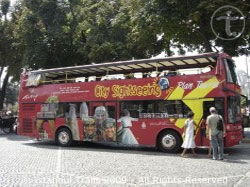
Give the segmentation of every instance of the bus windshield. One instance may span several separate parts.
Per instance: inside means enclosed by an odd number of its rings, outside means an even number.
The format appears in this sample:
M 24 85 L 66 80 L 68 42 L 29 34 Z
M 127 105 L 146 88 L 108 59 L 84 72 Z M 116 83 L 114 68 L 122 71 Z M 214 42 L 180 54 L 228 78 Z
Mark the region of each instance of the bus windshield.
M 226 70 L 226 74 L 227 82 L 229 83 L 233 83 L 237 84 L 238 83 L 237 78 L 236 72 L 235 69 L 235 64 L 233 63 L 234 62 L 228 59 L 224 59 L 225 68 Z

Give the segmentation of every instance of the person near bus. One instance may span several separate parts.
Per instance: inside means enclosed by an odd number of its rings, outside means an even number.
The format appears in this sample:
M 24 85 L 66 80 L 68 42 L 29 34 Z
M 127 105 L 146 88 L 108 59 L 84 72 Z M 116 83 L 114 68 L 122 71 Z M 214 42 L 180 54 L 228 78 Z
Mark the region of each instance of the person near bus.
M 194 134 L 195 126 L 198 127 L 196 123 L 195 123 L 193 119 L 194 115 L 194 113 L 193 112 L 189 112 L 187 116 L 189 118 L 185 121 L 184 132 L 184 141 L 181 147 L 185 148 L 184 149 L 181 155 L 182 157 L 186 157 L 185 152 L 186 154 L 187 149 L 192 149 L 192 153 L 194 157 L 195 156 L 198 154 L 196 154 L 194 148 L 195 150 L 196 145 L 194 139 Z
M 206 126 L 206 137 L 209 141 L 208 153 L 208 157 L 211 157 L 212 152 L 211 139 L 211 129 L 207 127 L 209 126 L 207 124 Z
M 224 159 L 223 155 L 224 153 L 223 138 L 226 134 L 225 131 L 225 127 L 222 129 L 224 129 L 223 132 L 218 130 L 217 127 L 217 123 L 219 120 L 220 117 L 221 119 L 223 118 L 219 115 L 218 115 L 215 107 L 212 107 L 208 110 L 210 111 L 210 115 L 207 118 L 206 124 L 207 124 L 209 129 L 211 132 L 211 142 L 213 155 L 212 158 L 214 160 L 218 160 L 216 159 L 222 160 Z

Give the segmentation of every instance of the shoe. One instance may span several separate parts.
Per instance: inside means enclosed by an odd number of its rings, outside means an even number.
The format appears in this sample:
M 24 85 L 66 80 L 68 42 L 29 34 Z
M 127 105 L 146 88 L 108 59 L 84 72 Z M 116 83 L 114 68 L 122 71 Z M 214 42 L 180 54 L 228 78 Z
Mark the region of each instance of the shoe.
M 219 158 L 219 160 L 225 160 L 223 158 Z
M 217 158 L 212 158 L 212 160 L 217 160 Z

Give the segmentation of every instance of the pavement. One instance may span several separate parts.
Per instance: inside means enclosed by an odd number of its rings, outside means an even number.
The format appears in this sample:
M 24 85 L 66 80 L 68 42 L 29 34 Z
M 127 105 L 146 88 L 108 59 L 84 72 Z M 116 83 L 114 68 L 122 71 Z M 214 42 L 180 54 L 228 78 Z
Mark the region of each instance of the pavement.
M 207 149 L 197 149 L 198 156 L 193 157 L 190 150 L 187 154 L 187 158 L 180 157 L 180 153 L 163 153 L 148 147 L 135 147 L 114 145 L 86 144 L 77 144 L 71 147 L 59 147 L 52 141 L 35 141 L 29 137 L 19 136 L 12 134 L 0 134 L 0 186 L 5 187 L 96 187 L 195 187 L 247 187 L 250 183 L 250 150 L 249 143 L 243 143 L 229 148 L 225 148 L 225 158 L 223 161 L 219 160 L 212 160 L 207 154 Z
M 244 128 L 244 138 L 242 139 L 242 143 L 250 143 L 250 128 Z

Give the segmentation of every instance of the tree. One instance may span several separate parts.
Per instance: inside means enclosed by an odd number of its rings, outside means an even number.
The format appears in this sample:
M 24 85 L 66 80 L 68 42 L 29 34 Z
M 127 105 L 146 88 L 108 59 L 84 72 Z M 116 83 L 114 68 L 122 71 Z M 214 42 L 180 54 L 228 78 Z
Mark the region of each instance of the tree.
M 156 28 L 164 34 L 162 39 L 169 42 L 171 46 L 176 46 L 180 49 L 184 47 L 191 51 L 197 50 L 200 52 L 208 52 L 216 50 L 221 47 L 223 51 L 227 52 L 231 55 L 248 54 L 247 50 L 240 50 L 241 46 L 244 46 L 249 49 L 249 36 L 250 32 L 249 27 L 249 15 L 250 3 L 245 1 L 235 1 L 229 0 L 225 1 L 219 0 L 208 1 L 202 0 L 183 1 L 179 0 L 151 0 L 144 3 L 145 11 L 149 13 L 148 14 L 147 18 L 153 17 L 157 17 L 163 21 L 158 22 Z M 245 15 L 246 23 L 245 29 L 242 35 L 238 38 L 234 40 L 222 40 L 216 36 L 213 32 L 210 24 L 211 18 L 215 11 L 221 7 L 226 5 L 230 5 L 238 8 Z M 225 31 L 224 27 L 225 23 L 220 22 L 213 26 L 217 27 L 221 27 Z M 163 49 L 169 48 L 169 45 L 166 45 Z
M 8 70 L 6 73 L 5 71 L 10 59 L 10 56 L 8 52 L 11 47 L 11 37 L 9 37 L 9 33 L 7 15 L 10 4 L 10 1 L 8 0 L 2 0 L 1 3 L 1 12 L 4 17 L 4 18 L 3 22 L 1 19 L 0 24 L 0 63 L 1 67 L 0 72 L 0 77 L 1 81 L 0 88 L 0 109 L 2 109 L 5 96 L 5 91 L 8 83 L 9 77 L 9 75 Z
M 15 105 L 17 103 L 18 99 L 18 91 L 19 87 L 17 83 L 11 83 L 13 82 L 9 83 L 6 89 L 6 95 L 5 102 L 8 106 L 8 104 Z
M 4 19 L 6 22 L 7 18 L 7 14 L 9 10 L 10 4 L 10 0 L 1 0 L 1 11 L 4 16 Z
M 213 32 L 210 25 L 210 18 L 217 9 L 227 3 L 239 8 L 246 15 L 248 15 L 249 3 L 240 1 L 240 2 L 216 0 L 211 1 L 199 0 L 190 1 L 170 0 L 119 0 L 115 1 L 111 0 L 104 1 L 92 0 L 21 0 L 19 11 L 15 13 L 16 17 L 14 23 L 15 46 L 19 49 L 19 54 L 22 54 L 22 66 L 26 66 L 32 69 L 60 67 L 65 66 L 83 64 L 98 63 L 110 61 L 125 60 L 133 58 L 148 58 L 159 54 L 163 51 L 169 56 L 173 55 L 172 47 L 176 48 L 180 54 L 184 54 L 186 49 L 193 51 L 206 52 L 213 51 L 219 47 L 230 54 L 235 55 L 246 52 L 249 47 L 249 27 L 247 24 L 242 37 L 232 41 L 223 41 L 217 38 Z M 219 27 L 222 23 L 218 23 L 215 27 Z
M 23 0 L 21 14 L 17 23 L 15 31 L 16 35 L 20 40 L 24 47 L 23 58 L 23 65 L 27 66 L 32 69 L 57 67 L 81 64 L 89 64 L 92 62 L 98 63 L 108 61 L 131 59 L 131 57 L 145 57 L 145 51 L 135 53 L 131 46 L 131 42 L 128 38 L 128 34 L 132 28 L 129 26 L 129 17 L 126 13 L 127 9 L 125 9 L 120 0 L 116 1 L 99 1 L 85 0 L 81 1 L 71 0 L 67 1 L 43 0 Z
M 69 34 L 69 28 L 70 21 L 66 16 L 67 11 L 68 7 L 53 0 L 46 1 L 42 0 L 37 1 L 31 0 L 32 1 L 23 0 L 21 14 L 15 32 L 20 40 L 24 44 L 23 61 L 23 65 L 27 66 L 33 69 L 44 68 L 58 67 L 70 65 L 74 62 L 74 63 L 79 64 L 80 59 L 72 42 L 72 35 Z
M 0 75 L 2 78 L 0 94 L 0 109 L 4 100 L 6 87 L 10 76 L 14 76 L 17 81 L 22 67 L 27 67 L 31 69 L 48 68 L 86 64 L 90 64 L 91 62 L 100 63 L 110 61 L 126 60 L 133 58 L 148 58 L 159 54 L 164 51 L 169 56 L 173 55 L 172 48 L 176 48 L 180 54 L 184 54 L 186 49 L 191 51 L 208 52 L 220 48 L 231 55 L 249 54 L 250 50 L 249 42 L 250 26 L 249 15 L 250 3 L 246 1 L 218 0 L 207 1 L 203 0 L 188 0 L 184 1 L 176 0 L 109 0 L 105 1 L 91 0 L 19 0 L 12 11 L 11 18 L 8 18 L 10 0 L 0 0 L 1 5 L 0 36 Z M 210 20 L 215 11 L 227 3 L 241 10 L 246 17 L 246 23 L 244 32 L 241 37 L 229 41 L 219 39 L 213 32 L 210 24 Z M 213 26 L 217 29 L 225 23 L 218 23 Z
M 107 1 L 98 1 L 84 0 L 79 5 L 75 7 L 77 25 L 76 30 L 75 41 L 79 44 L 80 50 L 84 51 L 84 52 L 89 60 L 89 63 L 92 62 L 98 63 L 108 61 L 124 60 L 125 59 L 131 58 L 131 52 L 128 47 L 127 42 L 127 36 L 130 29 L 123 23 L 127 21 L 126 11 L 121 11 L 122 5 L 120 0 L 114 1 L 111 0 Z M 81 43 L 76 41 L 85 41 Z
M 9 82 L 9 77 L 12 76 L 14 81 L 15 80 L 19 80 L 19 77 L 22 65 L 21 60 L 22 62 L 22 50 L 23 46 L 17 45 L 21 43 L 16 39 L 15 32 L 14 33 L 15 27 L 15 26 L 16 19 L 14 15 L 13 19 L 9 20 L 10 18 L 6 15 L 8 14 L 10 9 L 9 10 L 10 1 L 4 0 L 5 1 L 1 1 L 1 12 L 3 17 L 4 18 L 0 20 L 0 79 L 1 77 L 0 86 L 0 109 L 2 109 L 6 94 L 6 90 L 8 86 Z M 14 10 L 15 14 L 17 10 Z

